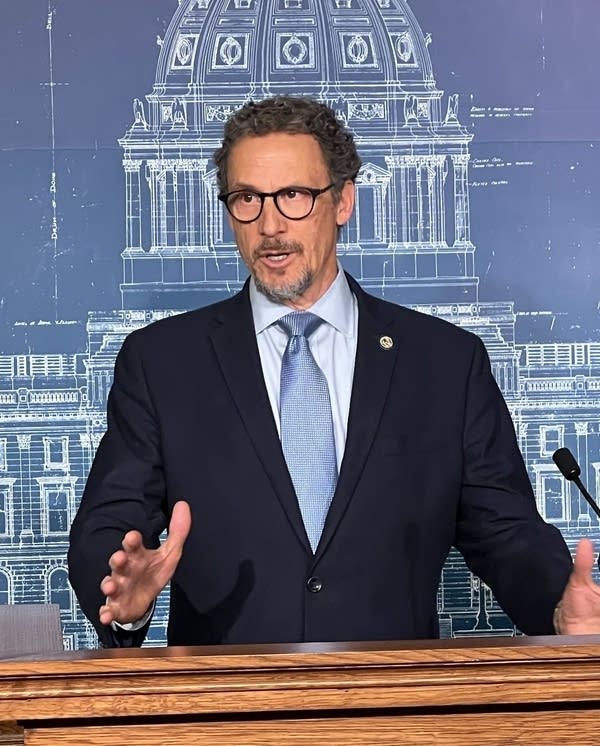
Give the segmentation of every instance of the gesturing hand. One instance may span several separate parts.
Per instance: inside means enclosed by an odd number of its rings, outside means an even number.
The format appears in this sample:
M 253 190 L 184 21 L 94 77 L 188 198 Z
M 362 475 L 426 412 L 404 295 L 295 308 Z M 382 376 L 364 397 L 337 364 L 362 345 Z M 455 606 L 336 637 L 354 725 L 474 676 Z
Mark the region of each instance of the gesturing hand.
M 106 576 L 99 585 L 101 590 L 108 600 L 99 610 L 100 623 L 107 625 L 115 621 L 122 624 L 138 621 L 144 616 L 155 599 L 173 576 L 181 556 L 183 548 L 191 527 L 191 512 L 187 502 L 179 501 L 174 506 L 166 540 L 158 549 L 145 549 L 140 531 L 131 530 L 124 536 L 121 549 L 115 552 L 109 559 L 111 574 Z
M 592 570 L 594 566 L 594 552 L 592 544 L 589 540 L 584 539 L 579 542 L 576 552 L 573 569 L 557 610 L 556 621 L 560 634 L 574 635 L 579 634 L 600 634 L 600 586 L 595 583 L 592 578 Z

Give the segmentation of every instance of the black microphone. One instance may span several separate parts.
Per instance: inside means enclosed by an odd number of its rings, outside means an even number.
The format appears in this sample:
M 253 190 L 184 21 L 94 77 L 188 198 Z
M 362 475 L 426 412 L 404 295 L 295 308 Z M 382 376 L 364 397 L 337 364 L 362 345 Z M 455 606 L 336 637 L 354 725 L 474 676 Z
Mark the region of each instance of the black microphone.
M 553 460 L 563 476 L 568 480 L 574 482 L 588 503 L 600 519 L 600 509 L 579 478 L 581 473 L 581 470 L 575 458 L 569 449 L 564 447 L 555 451 L 552 456 Z M 598 561 L 600 566 L 600 555 Z

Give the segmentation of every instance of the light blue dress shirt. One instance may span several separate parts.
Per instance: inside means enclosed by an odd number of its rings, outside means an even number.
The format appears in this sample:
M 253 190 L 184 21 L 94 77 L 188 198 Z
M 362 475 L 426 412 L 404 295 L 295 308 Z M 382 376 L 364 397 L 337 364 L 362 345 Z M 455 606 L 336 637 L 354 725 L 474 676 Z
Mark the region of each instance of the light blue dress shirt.
M 340 468 L 345 447 L 358 335 L 358 308 L 357 301 L 349 286 L 344 272 L 338 264 L 338 274 L 329 289 L 308 310 L 322 318 L 325 322 L 308 339 L 313 356 L 327 379 L 331 401 L 338 472 Z M 260 358 L 268 395 L 276 425 L 280 434 L 279 401 L 280 379 L 282 359 L 288 338 L 286 334 L 275 322 L 291 311 L 289 306 L 275 303 L 259 292 L 252 278 L 250 284 L 250 299 Z

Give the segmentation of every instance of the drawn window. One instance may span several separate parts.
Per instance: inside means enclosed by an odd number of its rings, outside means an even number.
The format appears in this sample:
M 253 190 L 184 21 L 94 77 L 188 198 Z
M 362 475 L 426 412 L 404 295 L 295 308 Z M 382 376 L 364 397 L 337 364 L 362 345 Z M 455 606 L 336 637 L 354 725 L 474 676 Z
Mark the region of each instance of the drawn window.
M 47 486 L 45 492 L 45 496 L 47 508 L 47 532 L 51 534 L 56 533 L 67 533 L 69 525 L 69 506 L 70 488 L 61 486 Z
M 542 474 L 542 508 L 541 512 L 544 519 L 550 522 L 560 522 L 566 520 L 564 481 L 560 475 L 548 474 Z
M 8 489 L 6 488 L 0 487 L 0 535 L 6 535 L 8 532 Z
M 0 536 L 7 536 L 12 535 L 13 531 L 12 522 L 12 496 L 15 479 L 4 480 L 0 480 Z
M 381 184 L 358 184 L 356 188 L 356 218 L 358 226 L 358 242 L 382 242 L 384 239 L 384 211 L 383 196 Z
M 7 604 L 11 602 L 10 584 L 10 580 L 8 574 L 4 570 L 0 570 L 0 604 Z
M 68 454 L 68 445 L 69 441 L 68 436 L 57 437 L 57 438 L 43 437 L 44 453 L 44 470 L 56 469 L 67 470 L 69 465 Z
M 50 603 L 56 604 L 60 607 L 61 611 L 71 611 L 71 594 L 68 579 L 67 571 L 61 567 L 52 571 L 49 577 L 49 599 Z
M 540 452 L 541 456 L 550 456 L 558 449 L 564 446 L 564 428 L 563 424 L 558 426 L 540 426 Z
M 0 471 L 7 471 L 8 467 L 7 456 L 7 438 L 0 438 Z

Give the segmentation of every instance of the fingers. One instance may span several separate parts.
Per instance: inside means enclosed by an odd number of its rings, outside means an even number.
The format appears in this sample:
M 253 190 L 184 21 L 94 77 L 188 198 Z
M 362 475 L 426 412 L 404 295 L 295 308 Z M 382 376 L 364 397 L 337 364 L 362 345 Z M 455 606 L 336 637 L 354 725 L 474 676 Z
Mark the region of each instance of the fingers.
M 191 511 L 188 503 L 184 501 L 179 501 L 174 506 L 168 531 L 168 536 L 164 546 L 170 552 L 176 552 L 181 553 L 184 544 L 191 529 Z
M 141 533 L 137 531 L 130 531 L 125 536 L 122 543 L 123 549 L 118 550 L 111 555 L 108 562 L 111 574 L 104 577 L 100 584 L 100 589 L 104 596 L 109 597 L 118 597 L 122 589 L 122 584 L 124 579 L 129 573 L 132 556 L 141 549 L 144 550 Z M 108 618 L 108 622 L 101 623 L 110 623 L 116 618 L 114 608 L 109 606 L 107 600 L 107 604 L 100 609 L 101 621 L 103 617 Z
M 111 574 L 111 576 L 107 576 L 101 581 L 100 585 L 100 589 L 103 595 L 108 597 L 116 595 L 118 590 L 118 585 L 115 579 Z
M 593 543 L 587 539 L 582 539 L 578 544 L 574 560 L 573 574 L 578 580 L 585 581 L 591 581 L 595 561 Z
M 99 610 L 99 619 L 102 625 L 108 625 L 115 621 L 116 617 L 112 609 L 109 605 L 102 605 Z
M 138 550 L 143 547 L 142 535 L 139 531 L 133 530 L 126 533 L 123 539 L 122 544 L 123 550 L 127 552 L 133 552 Z
M 122 550 L 119 550 L 110 557 L 108 562 L 110 569 L 114 572 L 124 572 L 129 558 L 129 554 Z
M 99 616 L 101 624 L 111 624 L 114 620 L 121 623 L 139 620 L 173 575 L 182 553 L 183 547 L 191 528 L 191 513 L 189 505 L 183 501 L 179 501 L 173 508 L 167 540 L 157 550 L 144 548 L 142 533 L 135 530 L 126 533 L 122 542 L 122 548 L 113 553 L 108 562 L 111 573 L 100 582 L 100 590 L 106 598 L 105 604 L 99 608 Z

